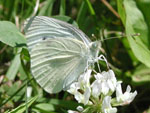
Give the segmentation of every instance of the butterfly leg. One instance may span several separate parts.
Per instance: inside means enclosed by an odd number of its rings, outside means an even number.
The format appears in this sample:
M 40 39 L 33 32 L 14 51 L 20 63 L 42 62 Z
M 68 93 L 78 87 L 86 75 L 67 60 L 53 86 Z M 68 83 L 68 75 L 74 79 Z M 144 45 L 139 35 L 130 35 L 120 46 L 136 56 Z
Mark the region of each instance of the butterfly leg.
M 101 54 L 98 58 L 98 60 L 106 61 L 105 62 L 106 64 L 108 69 L 110 69 L 109 66 L 109 64 L 107 60 L 104 55 Z

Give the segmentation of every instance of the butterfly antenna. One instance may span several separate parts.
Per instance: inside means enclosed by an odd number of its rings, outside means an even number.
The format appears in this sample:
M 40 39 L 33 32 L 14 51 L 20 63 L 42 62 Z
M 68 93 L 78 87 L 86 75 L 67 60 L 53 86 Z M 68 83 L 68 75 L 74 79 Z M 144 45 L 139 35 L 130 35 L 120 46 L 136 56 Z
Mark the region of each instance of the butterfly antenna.
M 95 39 L 97 41 L 98 40 L 96 36 L 93 34 L 92 35 L 93 39 Z
M 130 34 L 132 35 L 127 35 L 123 33 L 121 36 L 112 37 L 108 38 L 104 38 L 106 39 L 102 38 L 101 42 L 102 41 L 113 39 L 125 37 L 132 36 L 130 37 L 140 36 L 140 33 Z

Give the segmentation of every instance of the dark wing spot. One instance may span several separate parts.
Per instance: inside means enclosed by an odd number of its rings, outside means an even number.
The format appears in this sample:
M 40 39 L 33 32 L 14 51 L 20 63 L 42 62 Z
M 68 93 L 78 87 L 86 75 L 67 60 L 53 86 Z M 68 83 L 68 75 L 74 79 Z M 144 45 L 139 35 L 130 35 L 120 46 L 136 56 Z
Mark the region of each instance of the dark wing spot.
M 46 40 L 47 37 L 43 37 L 42 40 Z

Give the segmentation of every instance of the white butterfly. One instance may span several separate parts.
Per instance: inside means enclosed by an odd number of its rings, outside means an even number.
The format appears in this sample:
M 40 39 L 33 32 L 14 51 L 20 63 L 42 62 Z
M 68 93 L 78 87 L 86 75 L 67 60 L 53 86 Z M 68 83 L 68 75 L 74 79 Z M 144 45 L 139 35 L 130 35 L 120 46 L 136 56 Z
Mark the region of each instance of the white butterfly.
M 88 67 L 90 65 L 97 59 L 100 46 L 100 42 L 91 42 L 91 41 L 82 31 L 68 23 L 62 21 L 47 17 L 43 16 L 37 16 L 27 21 L 28 22 L 27 27 L 28 28 L 26 32 L 25 33 L 27 39 L 27 43 L 29 50 L 29 51 L 31 58 L 31 72 L 35 79 L 40 85 L 46 91 L 50 93 L 55 93 L 59 92 L 63 89 L 64 90 L 70 86 L 72 82 L 76 81 L 78 78 Z

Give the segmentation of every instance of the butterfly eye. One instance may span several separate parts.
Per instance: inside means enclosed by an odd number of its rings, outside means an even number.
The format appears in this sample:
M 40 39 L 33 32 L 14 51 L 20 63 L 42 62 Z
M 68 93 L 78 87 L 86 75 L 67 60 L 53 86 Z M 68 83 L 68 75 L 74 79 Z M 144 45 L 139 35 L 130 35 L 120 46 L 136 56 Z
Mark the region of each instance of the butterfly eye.
M 98 47 L 98 43 L 97 42 L 93 42 L 91 46 L 93 48 L 97 48 Z

